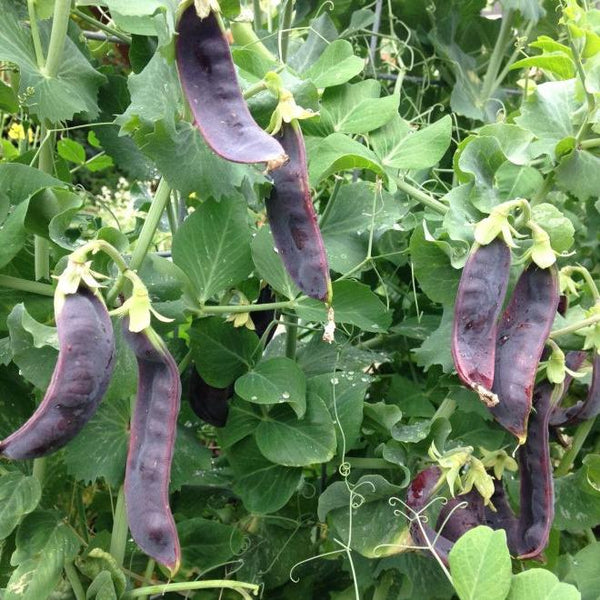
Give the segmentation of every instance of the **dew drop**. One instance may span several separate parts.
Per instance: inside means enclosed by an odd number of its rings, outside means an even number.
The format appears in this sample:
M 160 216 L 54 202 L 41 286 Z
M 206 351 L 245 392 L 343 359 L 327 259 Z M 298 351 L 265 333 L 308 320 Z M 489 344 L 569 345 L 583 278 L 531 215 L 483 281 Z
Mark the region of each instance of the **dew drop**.
M 282 398 L 286 400 L 290 398 L 290 393 L 288 392 L 283 392 L 282 394 Z

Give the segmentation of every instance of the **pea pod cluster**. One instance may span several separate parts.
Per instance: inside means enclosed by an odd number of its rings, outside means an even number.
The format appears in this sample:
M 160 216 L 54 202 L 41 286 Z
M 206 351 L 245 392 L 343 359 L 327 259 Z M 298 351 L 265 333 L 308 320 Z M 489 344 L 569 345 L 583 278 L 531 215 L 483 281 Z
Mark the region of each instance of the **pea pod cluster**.
M 45 456 L 61 448 L 76 436 L 95 413 L 110 381 L 114 366 L 115 346 L 112 324 L 104 302 L 86 287 L 80 286 L 76 293 L 66 295 L 64 301 L 56 313 L 56 322 L 59 344 L 59 356 L 48 388 L 42 401 L 32 416 L 22 427 L 0 442 L 0 454 L 12 459 L 30 459 Z

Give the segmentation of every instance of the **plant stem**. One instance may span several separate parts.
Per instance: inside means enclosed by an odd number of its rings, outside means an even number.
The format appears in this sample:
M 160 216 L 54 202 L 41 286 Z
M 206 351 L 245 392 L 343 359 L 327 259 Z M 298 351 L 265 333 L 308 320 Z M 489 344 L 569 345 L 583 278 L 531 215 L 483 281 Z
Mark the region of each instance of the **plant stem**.
M 569 266 L 561 270 L 569 275 L 572 273 L 579 273 L 584 279 L 589 291 L 591 293 L 595 304 L 600 303 L 600 293 L 597 286 L 592 277 L 588 269 L 582 266 Z
M 267 89 L 266 82 L 262 80 L 246 89 L 242 94 L 244 99 L 248 99 L 261 92 Z
M 294 5 L 294 0 L 286 0 L 283 12 L 281 24 L 279 32 L 279 49 L 280 59 L 282 63 L 286 63 L 289 44 L 289 37 L 292 20 Z
M 252 0 L 253 10 L 253 23 L 254 29 L 257 33 L 262 27 L 262 14 L 260 4 L 260 0 Z
M 482 102 L 487 102 L 494 90 L 493 87 L 499 73 L 508 39 L 511 34 L 511 28 L 514 17 L 514 11 L 509 9 L 503 17 L 499 34 L 494 47 L 482 85 L 481 96 Z
M 329 218 L 343 180 L 339 177 L 335 182 L 334 187 L 327 203 L 319 221 L 319 227 L 322 229 Z
M 272 310 L 293 309 L 297 306 L 295 301 L 282 301 L 278 302 L 260 304 L 238 305 L 227 305 L 203 306 L 200 308 L 190 310 L 199 316 L 226 314 L 231 314 Z
M 512 65 L 515 63 L 518 58 L 522 48 L 519 44 L 505 64 L 503 69 L 497 77 L 493 85 L 492 90 L 499 88 L 511 69 Z M 523 37 L 527 41 L 535 25 L 535 22 L 530 22 L 525 31 Z
M 396 180 L 398 188 L 425 206 L 428 207 L 442 215 L 444 215 L 448 212 L 449 208 L 444 204 L 428 194 L 406 182 L 405 180 L 400 178 Z
M 88 15 L 84 12 L 76 8 L 74 8 L 71 12 L 79 18 L 84 21 L 92 25 L 98 29 L 118 38 L 122 42 L 127 44 L 131 44 L 131 38 L 129 35 L 125 34 L 114 28 L 107 25 Z
M 192 352 L 193 351 L 189 350 L 178 365 L 178 370 L 180 375 L 183 374 L 188 367 L 192 361 Z
M 34 459 L 33 463 L 33 467 L 32 474 L 39 482 L 41 487 L 43 487 L 45 476 L 47 461 L 47 457 L 43 457 Z
M 287 314 L 284 319 L 286 330 L 286 340 L 285 357 L 295 360 L 296 356 L 297 338 L 297 334 L 298 330 L 297 326 L 298 322 L 298 317 L 294 314 Z
M 48 279 L 50 275 L 49 258 L 49 240 L 40 236 L 34 236 L 34 268 L 36 280 L 43 279 Z M 54 135 L 48 131 L 49 128 L 47 124 L 43 124 L 41 130 L 42 143 L 39 151 L 38 168 L 42 171 L 51 175 L 54 173 Z
M 448 397 L 442 401 L 432 418 L 432 421 L 439 418 L 444 418 L 449 419 L 455 411 L 457 406 L 456 401 Z
M 72 588 L 76 600 L 86 600 L 86 594 L 78 575 L 76 570 L 73 565 L 72 561 L 67 561 L 64 566 L 65 573 L 70 584 Z
M 573 463 L 595 423 L 595 419 L 591 419 L 579 425 L 574 435 L 571 447 L 563 456 L 554 474 L 556 478 L 566 475 L 569 471 Z
M 600 321 L 600 314 L 598 314 L 578 322 L 553 331 L 551 332 L 549 337 L 553 339 L 562 336 L 567 335 L 589 326 L 594 325 Z
M 600 146 L 600 138 L 593 138 L 581 141 L 579 145 L 583 149 L 588 149 L 595 148 Z
M 236 22 L 232 22 L 230 27 L 233 38 L 236 44 L 243 47 L 251 47 L 263 58 L 271 62 L 278 62 L 275 57 L 267 48 L 256 34 L 250 23 Z
M 119 489 L 113 522 L 113 528 L 111 534 L 110 552 L 120 568 L 123 565 L 125 553 L 128 531 L 125 502 L 124 487 L 122 484 Z
M 165 180 L 161 179 L 159 183 L 154 197 L 130 260 L 129 268 L 134 271 L 140 267 L 149 249 L 157 227 L 163 212 L 170 197 L 171 189 Z M 112 305 L 121 290 L 126 278 L 122 272 L 115 283 L 107 295 L 107 304 Z
M 37 66 L 41 69 L 44 65 L 45 60 L 43 52 L 35 8 L 34 0 L 27 0 L 27 4 L 32 38 L 36 59 Z
M 142 586 L 148 586 L 151 581 L 152 575 L 156 564 L 154 559 L 149 559 L 147 563 L 146 568 L 144 574 L 143 582 Z M 140 597 L 141 600 L 147 600 L 148 596 L 145 595 Z
M 238 591 L 247 590 L 254 594 L 258 593 L 259 587 L 260 586 L 243 582 L 224 580 L 208 580 L 204 581 L 186 582 L 148 586 L 125 592 L 121 597 L 121 600 L 130 600 L 134 598 L 138 598 L 152 594 L 164 594 L 168 592 L 178 592 L 191 590 L 221 588 Z
M 50 78 L 56 77 L 60 66 L 68 28 L 71 6 L 71 0 L 55 0 L 52 26 L 45 67 L 45 75 Z
M 579 142 L 584 132 L 591 115 L 595 112 L 596 102 L 593 94 L 588 91 L 586 87 L 586 77 L 580 54 L 572 39 L 569 28 L 567 27 L 567 32 L 569 43 L 579 79 L 580 79 L 585 95 L 588 108 L 588 111 L 586 116 L 582 123 L 576 136 L 576 141 Z
M 27 280 L 6 275 L 0 275 L 0 286 L 13 289 L 50 297 L 54 297 L 54 290 L 53 286 L 48 284 Z
M 376 0 L 373 26 L 369 46 L 369 59 L 371 66 L 373 76 L 376 77 L 376 61 L 375 56 L 377 45 L 377 38 L 379 31 L 381 21 L 381 17 L 383 0 Z

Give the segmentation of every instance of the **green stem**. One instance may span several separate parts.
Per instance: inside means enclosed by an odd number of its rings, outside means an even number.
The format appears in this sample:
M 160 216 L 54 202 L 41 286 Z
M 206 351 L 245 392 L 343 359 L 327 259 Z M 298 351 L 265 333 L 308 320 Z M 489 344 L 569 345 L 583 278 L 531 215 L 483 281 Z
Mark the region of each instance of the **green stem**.
M 600 322 L 600 314 L 598 314 L 578 322 L 553 331 L 551 332 L 549 337 L 553 339 L 576 332 L 580 329 L 593 325 Z
M 61 62 L 68 28 L 71 6 L 71 0 L 55 0 L 52 26 L 45 67 L 45 75 L 49 78 L 53 78 L 57 75 Z
M 296 356 L 298 324 L 298 317 L 293 314 L 287 314 L 284 318 L 286 329 L 286 340 L 285 357 L 295 360 Z
M 33 463 L 33 467 L 32 474 L 39 482 L 41 487 L 43 487 L 44 482 L 47 463 L 47 457 L 45 456 L 43 457 L 34 459 Z
M 286 0 L 283 12 L 283 17 L 279 32 L 279 49 L 280 59 L 282 63 L 286 63 L 289 44 L 289 37 L 294 6 L 294 0 Z
M 253 26 L 256 33 L 262 28 L 262 14 L 259 0 L 252 0 L 253 10 Z
M 190 310 L 199 316 L 226 314 L 231 314 L 272 310 L 294 309 L 296 306 L 296 301 L 283 301 L 279 302 L 259 304 L 239 305 L 226 305 L 204 306 L 200 308 Z
M 49 256 L 50 245 L 48 240 L 40 236 L 34 236 L 34 268 L 36 280 L 43 279 L 49 279 L 50 275 Z M 51 175 L 54 173 L 54 134 L 48 132 L 48 124 L 43 124 L 41 130 L 41 134 L 44 141 L 40 147 L 38 164 L 38 168 L 42 171 Z
M 89 543 L 89 534 L 85 511 L 85 507 L 83 501 L 82 491 L 79 483 L 75 482 L 75 486 L 76 484 L 75 498 L 78 517 L 80 522 L 80 526 L 82 531 L 82 535 L 86 543 Z
M 92 25 L 98 29 L 103 31 L 120 39 L 124 43 L 131 44 L 131 37 L 125 34 L 114 28 L 107 25 L 88 15 L 84 12 L 76 8 L 74 8 L 71 12 L 79 18 L 84 21 Z
M 121 485 L 118 493 L 113 522 L 113 527 L 111 535 L 110 552 L 120 568 L 124 562 L 126 545 L 128 533 L 128 528 L 125 503 L 124 486 Z
M 65 573 L 70 584 L 72 588 L 76 600 L 86 600 L 86 594 L 78 575 L 76 570 L 71 561 L 67 561 L 64 566 Z
M 192 352 L 190 349 L 183 358 L 178 365 L 178 370 L 180 375 L 184 373 L 192 361 Z
M 419 189 L 406 182 L 405 180 L 400 178 L 396 180 L 398 189 L 404 192 L 425 206 L 428 207 L 442 215 L 445 215 L 449 209 L 446 205 Z
M 173 236 L 179 228 L 179 219 L 177 209 L 177 198 L 172 195 L 167 205 L 167 215 L 169 223 L 169 227 Z
M 147 563 L 146 568 L 144 574 L 143 582 L 142 586 L 148 586 L 151 581 L 152 575 L 156 564 L 154 559 L 149 559 Z M 139 596 L 141 600 L 146 600 L 150 595 Z
M 442 401 L 432 418 L 432 421 L 439 418 L 444 418 L 449 419 L 455 411 L 457 406 L 456 401 L 448 397 Z
M 494 90 L 492 89 L 498 76 L 508 40 L 511 34 L 511 28 L 514 17 L 514 10 L 508 10 L 502 20 L 501 28 L 492 53 L 482 85 L 481 98 L 482 102 L 487 102 Z
M 243 47 L 250 47 L 262 57 L 270 62 L 277 62 L 277 59 L 273 55 L 266 47 L 252 28 L 251 23 L 239 22 L 232 22 L 230 27 L 233 38 L 236 44 Z
M 266 83 L 263 79 L 255 84 L 246 89 L 242 94 L 244 99 L 248 99 L 261 92 L 267 89 Z
M 580 147 L 583 149 L 590 149 L 595 148 L 600 146 L 600 138 L 592 138 L 590 139 L 584 140 L 580 142 Z
M 574 435 L 571 447 L 563 456 L 554 474 L 556 478 L 566 475 L 569 471 L 573 463 L 595 423 L 595 419 L 591 419 L 579 425 Z
M 131 257 L 129 268 L 134 271 L 140 267 L 148 251 L 155 233 L 162 214 L 170 197 L 171 189 L 165 180 L 161 179 L 159 183 L 153 200 Z M 113 286 L 107 295 L 107 304 L 112 305 L 122 288 L 125 281 L 125 277 L 122 272 Z
M 600 303 L 600 293 L 596 284 L 587 268 L 580 266 L 568 266 L 561 270 L 568 275 L 572 273 L 579 273 L 583 277 L 588 288 L 593 297 L 595 304 Z
M 319 227 L 322 229 L 329 218 L 333 208 L 342 183 L 342 178 L 338 178 L 335 182 L 334 187 L 327 203 L 319 221 Z
M 385 470 L 398 469 L 398 465 L 389 462 L 384 459 L 380 458 L 347 457 L 345 457 L 344 462 L 349 463 L 352 469 L 377 470 Z
M 178 592 L 192 590 L 220 588 L 225 589 L 229 589 L 240 592 L 247 590 L 254 594 L 258 594 L 259 586 L 243 582 L 224 580 L 208 580 L 204 581 L 186 582 L 148 586 L 125 592 L 121 597 L 121 600 L 130 600 L 134 598 L 138 598 L 152 594 L 165 594 L 168 592 Z
M 36 59 L 37 66 L 41 69 L 44 65 L 45 60 L 44 57 L 39 30 L 35 8 L 35 4 L 34 0 L 27 0 L 27 4 L 30 23 L 32 38 Z
M 523 47 L 519 44 L 510 57 L 506 63 L 504 67 L 496 79 L 492 86 L 492 90 L 494 90 L 501 86 L 502 83 L 510 71 L 512 66 L 516 61 L 519 57 L 520 53 Z M 524 33 L 523 38 L 527 41 L 535 25 L 535 22 L 530 22 L 526 29 Z
M 48 284 L 27 280 L 6 275 L 0 275 L 0 287 L 4 287 L 27 292 L 50 297 L 54 297 L 54 290 L 53 286 Z
M 582 85 L 588 107 L 588 111 L 586 117 L 583 121 L 576 136 L 576 141 L 579 142 L 584 132 L 590 117 L 595 111 L 596 102 L 593 94 L 588 91 L 586 87 L 586 77 L 580 54 L 572 39 L 569 28 L 567 26 L 567 33 L 570 46 L 578 75 Z

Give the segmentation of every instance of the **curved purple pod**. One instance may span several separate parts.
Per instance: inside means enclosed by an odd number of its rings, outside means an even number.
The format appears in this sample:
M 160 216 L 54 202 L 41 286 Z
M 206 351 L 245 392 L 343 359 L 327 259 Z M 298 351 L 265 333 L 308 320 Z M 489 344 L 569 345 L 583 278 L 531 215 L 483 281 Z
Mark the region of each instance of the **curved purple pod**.
M 462 272 L 456 299 L 451 350 L 457 372 L 461 380 L 469 387 L 480 393 L 480 396 L 489 407 L 498 402 L 490 393 L 494 380 L 494 374 L 498 317 L 501 311 L 507 287 L 511 261 L 510 249 L 503 240 L 497 238 L 487 245 L 477 247 L 471 254 Z
M 468 492 L 449 499 L 445 505 L 441 508 L 436 525 L 436 531 L 442 536 L 452 542 L 456 542 L 462 535 L 471 529 L 485 522 L 485 510 L 482 496 L 475 489 Z M 467 503 L 464 507 L 459 505 L 463 503 Z
M 178 70 L 183 90 L 195 119 L 195 123 L 206 142 L 215 153 L 227 160 L 240 163 L 267 162 L 272 169 L 279 166 L 287 160 L 284 151 L 278 142 L 258 126 L 252 117 L 240 90 L 228 42 L 223 33 L 216 17 L 212 11 L 205 19 L 200 19 L 192 3 L 182 14 L 177 27 L 176 50 Z
M 284 124 L 278 138 L 289 157 L 289 162 L 272 173 L 273 185 L 270 195 L 266 200 L 266 211 L 276 246 L 286 269 L 292 279 L 305 294 L 318 300 L 329 302 L 331 298 L 331 284 L 326 253 L 309 189 L 304 141 L 298 124 Z
M 559 406 L 554 409 L 550 419 L 551 426 L 571 426 L 576 425 L 600 415 L 600 355 L 594 350 L 592 364 L 592 378 L 590 387 L 586 399 L 582 401 L 578 401 L 575 405 L 565 408 Z M 583 359 L 581 359 L 578 365 L 572 368 L 575 370 L 581 366 Z M 587 356 L 586 352 L 568 353 L 575 354 Z M 565 379 L 565 392 L 567 387 Z
M 526 444 L 520 448 L 518 456 L 520 469 L 520 512 L 518 524 L 519 542 L 518 557 L 522 559 L 539 557 L 547 545 L 554 514 L 554 494 L 552 470 L 550 459 L 549 436 L 549 419 L 552 408 L 551 401 L 553 386 L 546 382 L 536 386 L 533 396 L 533 410 L 530 417 Z
M 114 366 L 115 345 L 112 324 L 104 303 L 88 289 L 82 286 L 76 293 L 66 295 L 63 305 L 56 317 L 56 321 L 59 344 L 59 356 L 48 388 L 42 401 L 30 419 L 20 428 L 0 443 L 0 453 L 11 459 L 27 459 L 36 458 L 52 453 L 65 445 L 77 435 L 94 414 L 109 384 Z
M 496 510 L 494 512 L 489 506 L 485 508 L 485 517 L 484 524 L 495 530 L 503 529 L 506 533 L 508 547 L 512 555 L 518 555 L 520 546 L 519 527 L 518 519 L 508 501 L 502 480 L 494 479 L 494 492 L 491 499 L 491 502 Z
M 175 442 L 177 418 L 180 405 L 181 387 L 177 365 L 159 336 L 151 329 L 136 333 L 128 331 L 129 319 L 123 321 L 123 336 L 136 356 L 138 367 L 138 387 L 135 407 L 132 420 L 124 486 L 128 522 L 133 539 L 144 552 L 170 569 L 172 576 L 179 568 L 181 555 L 178 535 L 169 505 L 169 488 L 171 464 Z
M 594 364 L 592 378 L 592 385 L 588 394 L 586 401 L 579 401 L 572 406 L 564 408 L 559 404 L 554 407 L 551 413 L 549 423 L 553 427 L 558 427 L 576 424 L 580 422 L 575 420 L 587 402 L 591 397 L 594 386 L 595 378 L 599 379 L 596 383 L 596 391 L 595 395 L 599 396 L 595 403 L 600 404 L 600 368 L 596 369 L 596 364 Z M 576 371 L 580 369 L 584 362 L 588 353 L 585 351 L 572 351 L 567 353 L 566 358 L 566 366 L 571 370 Z M 567 373 L 563 385 L 563 393 L 560 400 L 564 399 L 572 381 L 573 377 Z M 600 405 L 596 409 L 600 411 Z
M 558 280 L 556 268 L 542 269 L 532 263 L 520 276 L 510 301 L 500 320 L 497 333 L 494 382 L 492 389 L 499 399 L 499 404 L 489 408 L 495 419 L 518 438 L 520 444 L 524 444 L 527 434 L 527 424 L 531 408 L 536 371 L 555 316 L 559 299 L 558 290 Z

